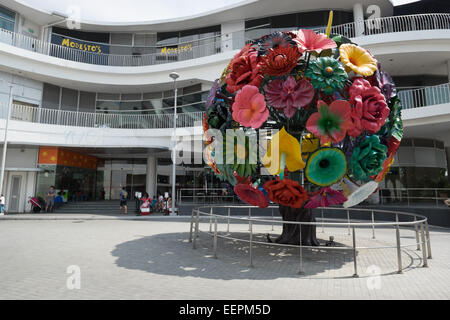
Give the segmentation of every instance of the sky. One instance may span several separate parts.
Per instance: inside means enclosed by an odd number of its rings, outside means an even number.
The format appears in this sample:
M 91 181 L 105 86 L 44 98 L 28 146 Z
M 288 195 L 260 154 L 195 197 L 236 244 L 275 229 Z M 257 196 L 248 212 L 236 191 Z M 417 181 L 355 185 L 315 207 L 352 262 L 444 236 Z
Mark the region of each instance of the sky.
M 137 22 L 161 20 L 186 17 L 218 9 L 244 1 L 242 0 L 127 0 L 123 1 L 103 0 L 17 0 L 17 1 L 35 8 L 41 9 L 50 12 L 55 11 L 69 15 L 75 11 L 71 7 L 80 10 L 81 21 L 118 22 L 128 22 L 132 21 Z M 418 1 L 416 0 L 390 0 L 394 5 L 398 5 Z

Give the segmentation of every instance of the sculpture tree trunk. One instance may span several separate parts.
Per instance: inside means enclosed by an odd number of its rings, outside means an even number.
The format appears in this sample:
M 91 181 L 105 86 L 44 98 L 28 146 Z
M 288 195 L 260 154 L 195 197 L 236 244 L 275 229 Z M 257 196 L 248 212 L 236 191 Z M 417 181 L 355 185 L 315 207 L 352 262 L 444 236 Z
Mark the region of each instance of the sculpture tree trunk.
M 315 218 L 314 218 L 311 210 L 303 208 L 293 208 L 280 205 L 279 208 L 280 215 L 282 216 L 283 221 L 313 222 L 315 222 Z M 274 243 L 287 244 L 298 245 L 300 241 L 300 225 L 294 224 L 283 224 L 282 234 L 277 238 L 275 239 Z M 316 237 L 316 225 L 302 225 L 301 233 L 302 239 L 302 245 L 309 246 L 318 246 L 320 245 Z

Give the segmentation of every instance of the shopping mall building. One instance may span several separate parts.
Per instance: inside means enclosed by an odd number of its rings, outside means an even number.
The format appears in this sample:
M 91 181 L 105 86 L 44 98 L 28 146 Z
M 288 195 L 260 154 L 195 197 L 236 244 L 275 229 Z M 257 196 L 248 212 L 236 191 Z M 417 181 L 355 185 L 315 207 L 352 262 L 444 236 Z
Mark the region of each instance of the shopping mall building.
M 385 187 L 408 188 L 449 186 L 448 171 L 450 160 L 450 12 L 447 1 L 423 1 L 395 7 L 387 0 L 302 0 L 246 0 L 225 8 L 188 17 L 142 23 L 102 23 L 81 21 L 79 27 L 60 13 L 50 12 L 12 0 L 0 0 L 0 123 L 0 139 L 3 144 L 9 104 L 12 100 L 7 139 L 8 143 L 3 190 L 9 212 L 21 212 L 30 210 L 28 201 L 30 196 L 43 196 L 50 185 L 67 192 L 69 198 L 81 200 L 117 199 L 123 185 L 131 195 L 136 191 L 147 191 L 150 195 L 171 190 L 171 149 L 173 132 L 174 82 L 168 75 L 175 70 L 180 76 L 177 82 L 177 129 L 175 133 L 181 143 L 192 145 L 202 139 L 201 121 L 206 97 L 212 84 L 230 60 L 246 42 L 276 30 L 307 28 L 323 31 L 327 23 L 329 8 L 334 11 L 333 32 L 343 34 L 371 51 L 394 79 L 403 102 L 405 134 L 393 168 L 385 180 Z M 215 188 L 220 183 L 203 164 L 185 160 L 176 169 L 177 190 Z M 188 135 L 193 141 L 183 140 Z

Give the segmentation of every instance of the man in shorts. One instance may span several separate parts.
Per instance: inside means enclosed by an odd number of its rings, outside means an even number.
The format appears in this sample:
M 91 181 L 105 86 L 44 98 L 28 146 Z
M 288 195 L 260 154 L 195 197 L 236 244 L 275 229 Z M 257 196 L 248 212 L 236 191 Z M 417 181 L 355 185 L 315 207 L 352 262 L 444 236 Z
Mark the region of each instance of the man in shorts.
M 126 216 L 127 212 L 127 200 L 128 194 L 124 187 L 123 187 L 120 193 L 120 205 L 119 214 L 123 213 L 122 212 L 122 208 L 124 208 L 124 213 Z

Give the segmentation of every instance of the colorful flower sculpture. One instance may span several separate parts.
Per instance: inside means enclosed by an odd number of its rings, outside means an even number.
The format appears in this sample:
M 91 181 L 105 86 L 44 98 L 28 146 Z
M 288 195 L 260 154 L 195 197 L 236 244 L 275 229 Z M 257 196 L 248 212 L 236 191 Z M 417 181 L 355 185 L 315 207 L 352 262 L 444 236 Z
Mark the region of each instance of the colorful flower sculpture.
M 321 189 L 310 197 L 310 201 L 305 205 L 305 208 L 313 209 L 319 207 L 328 207 L 331 205 L 335 205 L 344 203 L 348 199 L 339 191 L 326 187 Z
M 295 36 L 294 41 L 298 43 L 299 47 L 304 51 L 309 51 L 307 52 L 314 51 L 319 53 L 323 50 L 335 48 L 337 46 L 336 42 L 329 38 L 324 34 L 318 34 L 312 30 L 308 29 L 303 29 L 305 30 L 301 30 L 294 32 Z
M 305 177 L 312 183 L 319 186 L 329 186 L 341 180 L 347 172 L 347 163 L 345 155 L 339 148 L 331 148 L 325 147 L 318 150 L 311 154 L 308 160 L 305 170 Z
M 264 184 L 264 189 L 267 190 L 268 194 L 270 200 L 276 203 L 294 208 L 301 208 L 308 199 L 308 194 L 300 184 L 296 181 L 291 180 L 286 178 L 281 181 L 279 177 L 277 179 L 269 181 Z
M 242 89 L 236 96 L 235 102 L 232 106 L 232 116 L 235 121 L 239 122 L 242 126 L 246 127 L 259 128 L 267 119 L 269 115 L 269 111 L 266 107 L 266 103 L 263 95 L 259 93 L 258 87 L 251 85 L 245 85 Z
M 350 102 L 342 100 L 335 100 L 328 106 L 324 101 L 319 101 L 317 107 L 318 111 L 310 116 L 306 124 L 306 127 L 310 132 L 319 137 L 322 144 L 329 142 L 336 143 L 342 141 L 345 137 L 348 129 L 352 127 Z
M 353 177 L 359 180 L 366 180 L 369 176 L 378 174 L 383 168 L 383 163 L 386 158 L 388 149 L 386 145 L 380 143 L 380 138 L 376 135 L 371 135 L 364 140 L 361 144 L 354 149 L 351 157 L 350 164 L 352 172 Z
M 298 140 L 287 132 L 284 127 L 276 133 L 272 138 L 267 150 L 267 152 L 261 160 L 261 161 L 267 169 L 271 175 L 277 175 L 286 168 L 291 172 L 298 171 L 306 166 L 301 157 L 301 146 Z
M 283 110 L 286 117 L 291 118 L 297 110 L 298 108 L 307 106 L 312 100 L 314 96 L 314 89 L 310 82 L 304 79 L 298 80 L 297 82 L 293 76 L 289 76 L 285 81 L 280 78 L 278 78 L 270 82 L 265 90 L 267 102 L 272 106 L 278 110 Z
M 316 60 L 310 61 L 309 68 L 305 71 L 305 76 L 311 79 L 311 83 L 316 90 L 322 90 L 325 94 L 330 95 L 334 94 L 336 91 L 344 89 L 345 83 L 348 77 L 346 72 L 343 66 L 336 60 L 330 57 L 321 57 Z
M 263 56 L 262 60 L 261 65 L 262 72 L 270 76 L 281 76 L 286 74 L 290 72 L 293 68 L 297 66 L 298 59 L 301 55 L 297 47 L 285 46 L 280 46 L 276 48 L 270 49 L 267 55 Z
M 347 68 L 352 70 L 357 74 L 364 76 L 371 76 L 377 69 L 377 60 L 366 50 L 356 45 L 347 43 L 341 45 L 339 49 L 340 58 L 342 62 Z
M 242 201 L 261 207 L 267 206 L 266 192 L 270 200 L 280 205 L 295 208 L 312 208 L 343 204 L 349 206 L 359 203 L 374 192 L 389 170 L 403 135 L 401 115 L 401 104 L 391 78 L 380 66 L 369 51 L 354 44 L 344 36 L 330 33 L 332 15 L 325 35 L 311 30 L 277 31 L 249 43 L 230 61 L 219 79 L 213 85 L 206 101 L 207 110 L 203 125 L 204 130 L 219 129 L 223 138 L 206 134 L 205 139 L 207 144 L 206 157 L 208 164 L 219 178 L 235 186 L 235 191 Z M 229 129 L 243 131 L 258 139 L 253 142 L 226 141 Z M 337 183 L 347 186 L 350 182 L 356 186 L 353 190 L 345 189 L 346 195 L 329 187 Z M 221 151 L 225 161 L 219 162 L 214 156 L 221 139 L 226 147 Z
M 239 198 L 248 203 L 252 205 L 257 206 L 261 208 L 264 208 L 268 206 L 268 201 L 266 195 L 259 189 L 255 186 L 247 184 L 238 184 L 234 187 L 234 191 Z
M 226 88 L 229 93 L 233 93 L 241 89 L 246 85 L 253 85 L 259 87 L 262 81 L 263 77 L 260 68 L 260 61 L 258 55 L 257 50 L 252 47 L 250 43 L 239 52 L 239 53 L 235 55 L 233 59 L 230 63 L 228 67 L 229 71 L 226 77 Z

